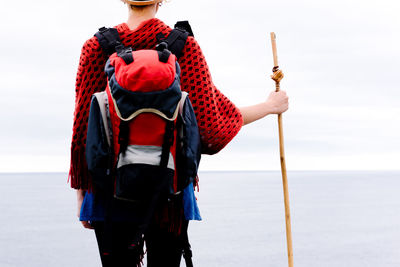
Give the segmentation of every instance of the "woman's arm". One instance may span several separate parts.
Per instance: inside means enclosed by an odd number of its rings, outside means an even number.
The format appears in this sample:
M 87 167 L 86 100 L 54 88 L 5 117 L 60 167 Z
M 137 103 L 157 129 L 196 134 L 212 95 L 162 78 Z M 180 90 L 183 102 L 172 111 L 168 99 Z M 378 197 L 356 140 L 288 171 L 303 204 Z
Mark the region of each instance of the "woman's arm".
M 89 174 L 85 157 L 85 147 L 87 132 L 87 124 L 91 99 L 93 94 L 104 89 L 107 82 L 104 71 L 104 68 L 106 60 L 103 55 L 96 37 L 93 37 L 86 41 L 82 48 L 76 80 L 75 92 L 76 92 L 74 117 L 73 126 L 73 133 L 71 147 L 71 161 L 69 175 L 69 179 L 71 183 L 71 187 L 75 189 L 90 189 L 91 185 L 89 183 Z
M 277 92 L 271 92 L 267 100 L 264 102 L 255 105 L 239 108 L 242 114 L 243 120 L 243 125 L 249 124 L 266 116 L 270 114 L 280 114 L 288 110 L 288 97 L 285 91 L 281 91 Z
M 193 37 L 188 37 L 184 50 L 183 56 L 179 60 L 182 72 L 181 77 L 181 84 L 182 90 L 189 93 L 189 97 L 195 112 L 201 138 L 203 154 L 215 154 L 224 148 L 236 135 L 240 130 L 243 124 L 242 116 L 239 108 L 222 93 L 217 89 L 212 80 L 211 74 L 205 58 L 199 45 Z

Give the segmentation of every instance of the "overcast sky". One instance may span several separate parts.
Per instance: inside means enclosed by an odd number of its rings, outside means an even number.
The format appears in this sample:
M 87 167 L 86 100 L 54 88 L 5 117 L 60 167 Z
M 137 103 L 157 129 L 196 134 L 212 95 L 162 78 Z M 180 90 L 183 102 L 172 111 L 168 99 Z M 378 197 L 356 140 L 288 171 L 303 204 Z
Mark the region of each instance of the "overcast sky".
M 238 106 L 254 104 L 266 98 L 269 92 L 275 88 L 269 77 L 273 66 L 269 32 L 276 31 L 280 65 L 286 76 L 280 86 L 290 95 L 290 109 L 284 116 L 285 145 L 288 170 L 366 170 L 399 169 L 400 143 L 400 74 L 400 5 L 398 1 L 339 0 L 335 1 L 299 0 L 277 1 L 256 0 L 252 1 L 220 0 L 173 0 L 163 6 L 157 16 L 171 26 L 178 20 L 188 19 L 207 59 L 215 85 Z M 74 100 L 74 86 L 80 51 L 85 40 L 89 38 L 102 26 L 113 26 L 126 20 L 128 9 L 118 0 L 85 1 L 81 0 L 59 1 L 42 0 L 27 4 L 16 0 L 3 3 L 0 11 L 1 55 L 0 74 L 1 81 L 0 114 L 0 171 L 68 171 Z M 250 125 L 245 126 L 235 140 L 218 155 L 203 158 L 201 170 L 276 170 L 280 169 L 276 115 Z

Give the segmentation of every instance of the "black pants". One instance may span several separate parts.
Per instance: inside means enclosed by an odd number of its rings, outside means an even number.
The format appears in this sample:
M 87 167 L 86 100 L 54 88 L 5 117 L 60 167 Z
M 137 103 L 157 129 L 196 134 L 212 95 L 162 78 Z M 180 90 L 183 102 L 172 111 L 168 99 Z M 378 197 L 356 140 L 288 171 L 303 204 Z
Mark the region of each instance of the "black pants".
M 112 228 L 111 253 L 105 253 L 104 246 L 105 231 L 104 230 L 104 222 L 94 222 L 93 225 L 95 229 L 95 232 L 103 267 L 112 267 L 139 266 L 143 249 L 137 248 L 132 250 L 132 240 L 134 239 L 137 228 L 136 224 L 125 222 L 113 222 Z M 169 232 L 165 229 L 161 229 L 155 225 L 151 225 L 147 230 L 144 238 L 146 245 L 147 263 L 147 267 L 179 267 L 180 265 L 182 254 L 182 246 L 181 237 Z

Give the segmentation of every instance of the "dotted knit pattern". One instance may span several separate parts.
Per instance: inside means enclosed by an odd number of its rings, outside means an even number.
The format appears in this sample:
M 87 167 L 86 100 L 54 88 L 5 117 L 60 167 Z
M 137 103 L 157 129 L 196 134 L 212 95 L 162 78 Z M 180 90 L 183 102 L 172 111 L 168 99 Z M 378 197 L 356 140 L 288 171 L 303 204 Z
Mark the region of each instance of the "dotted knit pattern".
M 196 115 L 202 140 L 202 152 L 206 154 L 212 154 L 216 153 L 226 146 L 239 131 L 243 122 L 241 114 L 238 108 L 214 86 L 206 61 L 198 44 L 193 37 L 189 37 L 185 45 L 183 55 L 179 60 L 182 71 L 181 76 L 181 82 L 182 90 L 188 92 Z M 87 126 L 91 97 L 95 93 L 105 89 L 107 82 L 104 69 L 107 58 L 103 52 L 95 36 L 86 41 L 82 48 L 76 81 L 76 95 L 71 152 L 71 162 L 69 176 L 72 188 L 79 189 L 90 189 L 91 183 L 85 156 L 85 149 Z M 163 33 L 166 37 L 172 29 L 158 19 L 147 20 L 135 30 L 131 31 L 125 23 L 116 26 L 124 46 L 131 46 L 134 50 L 145 49 L 154 49 L 157 43 L 156 34 Z

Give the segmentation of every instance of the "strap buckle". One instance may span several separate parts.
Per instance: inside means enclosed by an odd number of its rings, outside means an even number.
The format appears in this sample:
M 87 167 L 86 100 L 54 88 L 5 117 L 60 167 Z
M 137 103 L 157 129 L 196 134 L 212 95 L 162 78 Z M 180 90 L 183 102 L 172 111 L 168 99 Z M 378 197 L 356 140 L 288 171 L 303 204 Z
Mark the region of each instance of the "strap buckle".
M 134 60 L 132 52 L 133 52 L 132 48 L 130 47 L 125 47 L 121 44 L 120 44 L 116 47 L 117 55 L 120 57 L 124 60 L 127 65 L 133 62 Z
M 99 32 L 102 33 L 106 32 L 108 29 L 109 28 L 107 28 L 103 26 L 104 27 L 99 28 Z
M 162 51 L 166 49 L 168 49 L 168 42 L 165 40 L 164 40 L 156 46 L 156 50 L 158 51 Z

